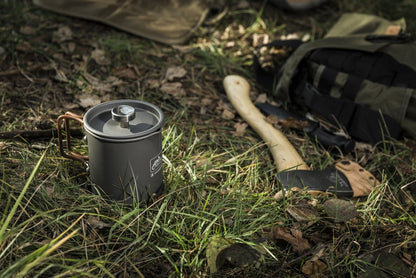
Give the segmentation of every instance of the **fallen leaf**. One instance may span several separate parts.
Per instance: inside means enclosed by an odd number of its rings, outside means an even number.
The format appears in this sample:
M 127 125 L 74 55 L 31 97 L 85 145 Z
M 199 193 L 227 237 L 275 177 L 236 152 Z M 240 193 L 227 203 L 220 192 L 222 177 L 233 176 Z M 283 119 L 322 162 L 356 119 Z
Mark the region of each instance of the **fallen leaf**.
M 30 43 L 26 41 L 23 41 L 21 42 L 16 45 L 16 49 L 22 52 L 30 52 L 32 49 L 32 47 Z
M 362 271 L 356 276 L 360 278 L 381 277 L 412 277 L 411 271 L 401 259 L 396 255 L 392 253 L 384 252 L 380 252 L 373 254 L 365 254 L 359 257 L 364 263 L 360 263 Z
M 319 260 L 307 260 L 302 267 L 302 273 L 306 274 L 313 278 L 326 277 L 327 277 L 323 272 L 327 269 L 327 265 L 325 263 L 318 259 Z
M 111 63 L 110 59 L 105 56 L 105 52 L 103 50 L 96 48 L 91 53 L 91 58 L 99 65 L 110 65 Z
M 133 69 L 125 67 L 117 67 L 112 69 L 112 73 L 116 76 L 120 78 L 130 79 L 133 80 L 137 80 L 138 78 L 138 77 L 136 73 Z
M 184 68 L 180 67 L 169 67 L 166 72 L 165 80 L 172 81 L 176 78 L 183 78 L 187 73 L 187 72 Z
M 307 239 L 303 238 L 302 236 L 302 232 L 298 230 L 286 227 L 273 227 L 270 233 L 270 237 L 275 240 L 283 240 L 287 242 L 291 245 L 293 249 L 296 253 L 301 254 L 310 249 L 311 249 L 311 247 Z
M 97 216 L 90 216 L 92 215 L 88 216 L 86 220 L 87 224 L 88 224 L 94 229 L 99 228 L 97 229 L 102 229 L 106 227 L 110 227 L 113 225 L 104 222 L 100 220 Z
M 266 103 L 267 99 L 267 94 L 263 93 L 264 94 L 259 94 L 256 99 L 255 102 L 256 103 Z
M 172 49 L 173 48 L 179 51 L 184 54 L 189 53 L 195 49 L 196 47 L 192 45 L 172 45 Z
M 258 267 L 260 262 L 262 258 L 260 253 L 255 249 L 250 246 L 250 245 L 242 243 L 235 243 L 223 249 L 218 255 L 217 258 L 217 264 L 220 269 L 224 265 L 225 261 L 234 266 L 245 266 L 253 264 Z
M 101 100 L 97 95 L 84 93 L 75 97 L 78 99 L 78 100 L 81 107 L 85 108 L 89 108 L 93 106 L 97 105 L 101 103 Z
M 0 152 L 3 152 L 1 151 L 6 150 L 9 146 L 6 142 L 2 141 L 0 141 Z
M 4 48 L 0 46 L 0 56 L 4 54 L 5 53 L 5 49 Z
M 269 115 L 265 118 L 266 122 L 270 123 L 270 124 L 275 126 L 279 124 L 279 118 L 277 116 L 273 115 Z
M 229 110 L 228 109 L 224 109 L 222 113 L 222 118 L 228 120 L 230 120 L 234 118 L 235 116 L 235 114 Z
M 112 92 L 114 86 L 117 86 L 123 84 L 124 82 L 114 76 L 110 76 L 104 81 L 92 75 L 87 72 L 82 72 L 82 75 L 89 84 L 91 88 L 99 92 Z
M 36 30 L 33 27 L 29 26 L 22 26 L 19 30 L 20 33 L 26 35 L 32 35 L 36 34 Z
M 186 95 L 186 93 L 184 89 L 182 88 L 182 84 L 179 82 L 173 82 L 171 83 L 165 83 L 160 87 L 161 91 L 173 96 L 177 98 L 180 98 Z
M 218 271 L 217 260 L 218 254 L 223 250 L 232 244 L 233 242 L 232 240 L 223 238 L 221 237 L 214 236 L 209 242 L 207 246 L 206 251 L 207 264 L 211 274 L 215 273 Z
M 289 214 L 299 222 L 315 222 L 319 220 L 318 214 L 317 212 L 312 206 L 308 205 L 303 205 L 301 206 L 289 206 L 286 210 Z
M 248 124 L 244 122 L 242 123 L 236 123 L 234 126 L 236 130 L 237 131 L 233 132 L 234 136 L 242 136 L 245 132 L 245 131 L 248 126 Z
M 232 266 L 244 266 L 253 265 L 256 267 L 260 266 L 261 261 L 263 260 L 262 253 L 263 247 L 259 246 L 253 246 L 243 243 L 236 243 L 232 240 L 219 237 L 213 237 L 209 243 L 206 250 L 207 262 L 211 274 L 218 272 L 226 263 Z
M 160 86 L 160 81 L 156 79 L 145 79 L 143 83 L 143 86 L 144 84 L 145 88 L 152 89 L 159 88 Z
M 67 26 L 61 26 L 57 31 L 53 32 L 52 37 L 52 42 L 61 43 L 72 39 L 72 30 Z
M 308 122 L 306 121 L 299 120 L 292 118 L 288 118 L 286 119 L 281 121 L 281 125 L 285 128 L 297 129 L 300 130 L 305 128 L 308 127 Z
M 314 250 L 314 255 L 308 260 L 304 263 L 302 267 L 302 271 L 303 273 L 315 278 L 322 277 L 327 277 L 324 273 L 324 272 L 327 268 L 327 266 L 321 259 L 325 252 L 325 247 L 319 247 Z
M 62 82 L 66 83 L 70 81 L 68 79 L 63 71 L 56 68 L 56 70 L 55 68 L 56 73 L 54 78 L 59 81 Z
M 324 208 L 329 217 L 333 219 L 337 223 L 341 222 L 345 222 L 357 216 L 359 212 L 357 212 L 354 204 L 350 201 L 343 200 L 339 199 L 328 199 L 323 205 Z
M 283 240 L 287 242 L 292 245 L 293 250 L 299 254 L 301 254 L 310 249 L 311 247 L 308 241 L 302 237 L 302 232 L 298 230 L 292 228 L 284 227 L 273 227 L 270 233 L 270 237 L 275 240 Z
M 62 104 L 63 108 L 64 108 L 68 110 L 71 110 L 79 107 L 79 105 L 73 102 L 65 102 Z

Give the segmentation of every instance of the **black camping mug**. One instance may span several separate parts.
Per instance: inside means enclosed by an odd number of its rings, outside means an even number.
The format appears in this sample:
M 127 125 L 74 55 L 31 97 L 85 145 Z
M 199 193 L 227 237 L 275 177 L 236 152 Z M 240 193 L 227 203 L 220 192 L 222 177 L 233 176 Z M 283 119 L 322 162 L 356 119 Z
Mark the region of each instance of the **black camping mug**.
M 164 119 L 164 115 L 161 109 L 150 103 L 134 100 L 116 100 L 102 103 L 89 109 L 83 117 L 70 112 L 58 117 L 57 121 L 58 131 L 58 143 L 60 152 L 62 156 L 82 162 L 88 165 L 91 179 L 101 190 L 106 195 L 112 199 L 128 202 L 147 200 L 151 195 L 161 191 L 163 187 L 162 148 L 162 138 L 161 131 Z M 69 127 L 72 119 L 84 125 L 88 147 L 88 156 L 84 156 L 71 150 Z M 62 127 L 66 132 L 66 143 L 63 142 Z

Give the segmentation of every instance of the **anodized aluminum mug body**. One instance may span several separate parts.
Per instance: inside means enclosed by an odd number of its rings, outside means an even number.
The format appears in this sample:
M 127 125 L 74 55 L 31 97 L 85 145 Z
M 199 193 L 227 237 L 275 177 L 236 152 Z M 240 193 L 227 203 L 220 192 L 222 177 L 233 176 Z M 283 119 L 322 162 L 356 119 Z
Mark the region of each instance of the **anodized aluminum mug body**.
M 129 202 L 147 200 L 152 194 L 156 193 L 162 189 L 163 183 L 162 154 L 162 140 L 161 131 L 159 130 L 141 138 L 130 141 L 119 141 L 96 137 L 92 134 L 87 132 L 89 160 L 88 164 L 90 173 L 91 181 L 95 183 L 109 198 L 116 200 L 122 200 Z
M 121 200 L 129 203 L 147 200 L 152 194 L 160 192 L 163 188 L 162 145 L 162 137 L 161 132 L 164 118 L 163 113 L 158 107 L 146 102 L 134 100 L 117 100 L 103 103 L 92 108 L 85 114 L 83 120 L 87 138 L 89 159 L 88 164 L 91 179 L 105 195 L 115 200 Z M 120 106 L 128 106 L 135 109 L 135 117 L 131 117 L 132 120 L 128 122 L 127 127 L 112 119 L 111 112 L 113 108 Z

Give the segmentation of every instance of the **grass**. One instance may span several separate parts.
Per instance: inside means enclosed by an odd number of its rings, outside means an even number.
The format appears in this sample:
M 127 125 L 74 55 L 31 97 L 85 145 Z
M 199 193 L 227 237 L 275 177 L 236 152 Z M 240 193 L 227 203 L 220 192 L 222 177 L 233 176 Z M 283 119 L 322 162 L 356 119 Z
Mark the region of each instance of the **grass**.
M 416 143 L 410 140 L 395 141 L 388 138 L 380 144 L 360 149 L 344 157 L 359 162 L 382 182 L 369 196 L 352 200 L 359 215 L 344 223 L 334 223 L 325 212 L 324 203 L 333 197 L 299 192 L 280 200 L 272 198 L 281 188 L 274 178 L 276 171 L 267 148 L 249 127 L 240 137 L 234 134 L 235 124 L 244 122 L 237 115 L 232 119 L 224 119 L 223 110 L 231 109 L 221 85 L 224 75 L 236 73 L 246 76 L 252 85 L 253 97 L 266 92 L 253 81 L 250 65 L 254 48 L 250 43 L 253 33 L 267 33 L 273 38 L 290 33 L 294 30 L 320 37 L 342 12 L 365 11 L 388 16 L 384 8 L 389 7 L 393 17 L 416 5 L 413 1 L 402 1 L 394 7 L 386 1 L 331 1 L 320 9 L 298 15 L 266 6 L 265 1 L 255 1 L 242 10 L 231 11 L 223 20 L 213 25 L 200 27 L 201 37 L 191 38 L 189 50 L 183 51 L 129 35 L 101 25 L 53 14 L 35 7 L 28 1 L 2 1 L 0 5 L 0 22 L 8 35 L 2 32 L 0 46 L 15 49 L 18 41 L 28 41 L 34 52 L 10 51 L 10 55 L 0 57 L 0 74 L 19 65 L 25 76 L 20 73 L 0 77 L 0 131 L 40 128 L 38 116 L 46 119 L 52 127 L 57 116 L 68 110 L 65 105 L 76 103 L 75 97 L 79 89 L 76 82 L 80 77 L 77 66 L 82 65 L 79 54 L 88 56 L 95 47 L 102 48 L 111 60 L 111 65 L 100 66 L 88 59 L 87 70 L 101 81 L 112 75 L 112 68 L 136 65 L 139 73 L 138 80 L 123 79 L 124 84 L 113 88 L 111 98 L 133 98 L 153 102 L 165 112 L 166 119 L 163 129 L 164 193 L 148 203 L 123 204 L 106 199 L 98 194 L 82 164 L 61 158 L 55 138 L 43 140 L 0 140 L 0 277 L 304 277 L 301 269 L 311 261 L 322 261 L 327 267 L 318 274 L 328 277 L 357 277 L 361 270 L 376 271 L 370 266 L 381 267 L 394 274 L 393 258 L 379 255 L 383 251 L 388 251 L 415 274 L 416 249 L 415 162 Z M 211 273 L 207 250 L 218 238 L 226 240 L 230 253 L 243 243 L 261 250 L 261 262 L 238 265 L 226 261 L 216 274 Z M 313 169 L 324 169 L 340 158 L 317 145 L 309 139 L 285 129 L 288 137 Z M 189 72 L 181 81 L 187 95 L 178 98 L 148 84 L 162 82 L 169 66 L 182 66 Z M 59 45 L 51 43 L 50 23 L 67 26 L 76 31 L 76 51 L 70 55 L 63 53 Z M 312 248 L 298 255 L 293 245 L 270 234 L 274 227 L 287 227 L 299 232 L 310 242 Z M 47 65 L 51 60 L 58 61 L 59 70 L 67 71 L 68 83 L 56 81 L 54 70 L 26 70 L 33 64 Z M 297 208 L 315 215 L 307 221 L 297 221 L 292 212 Z M 19 33 L 20 26 L 39 25 L 37 37 Z M 73 139 L 77 150 L 86 152 L 86 145 L 81 139 Z M 414 29 L 413 16 L 406 13 L 410 31 Z M 229 40 L 220 40 L 228 26 L 231 30 Z M 232 31 L 240 23 L 246 31 L 241 34 Z M 83 113 L 86 109 L 75 105 L 74 112 Z M 90 90 L 91 94 L 103 97 L 102 91 Z M 384 266 L 377 265 L 378 260 L 384 260 Z M 218 258 L 227 261 L 219 251 Z M 231 48 L 226 42 L 235 42 Z

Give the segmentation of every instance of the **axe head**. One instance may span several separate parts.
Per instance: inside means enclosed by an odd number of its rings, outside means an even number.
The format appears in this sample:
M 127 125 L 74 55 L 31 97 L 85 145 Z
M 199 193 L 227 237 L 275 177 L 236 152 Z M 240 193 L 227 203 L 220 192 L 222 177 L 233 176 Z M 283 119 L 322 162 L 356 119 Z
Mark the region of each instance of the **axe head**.
M 304 189 L 309 191 L 330 192 L 340 197 L 354 197 L 365 196 L 369 194 L 374 186 L 378 185 L 379 183 L 371 173 L 364 169 L 356 163 L 349 161 L 340 161 L 333 167 L 322 170 L 315 171 L 309 170 L 297 170 L 281 172 L 276 175 L 277 179 L 287 191 L 288 191 L 294 188 Z

